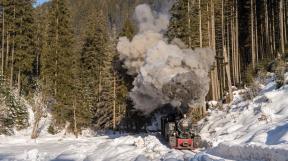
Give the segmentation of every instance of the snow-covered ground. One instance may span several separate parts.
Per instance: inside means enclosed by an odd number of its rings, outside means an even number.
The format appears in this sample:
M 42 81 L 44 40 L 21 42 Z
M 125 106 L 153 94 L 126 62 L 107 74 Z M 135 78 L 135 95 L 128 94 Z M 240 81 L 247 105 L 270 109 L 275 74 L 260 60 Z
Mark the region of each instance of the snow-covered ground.
M 0 160 L 27 160 L 31 161 L 40 160 L 67 160 L 84 161 L 82 160 L 91 161 L 133 161 L 138 159 L 138 161 L 152 160 L 168 159 L 172 157 L 182 160 L 184 156 L 189 157 L 193 156 L 191 152 L 186 152 L 186 153 L 172 150 L 161 144 L 155 136 L 128 136 L 113 136 L 83 137 L 76 139 L 71 136 L 59 140 L 59 137 L 47 137 L 34 140 L 30 140 L 26 138 L 13 138 L 13 142 L 10 140 L 5 141 L 0 144 Z M 1 141 L 5 139 L 2 137 Z
M 217 110 L 212 110 L 209 115 L 203 123 L 203 127 L 201 132 L 202 138 L 213 143 L 213 148 L 201 152 L 181 151 L 170 149 L 164 144 L 154 135 L 150 134 L 128 135 L 129 134 L 104 135 L 104 136 L 87 133 L 77 139 L 71 135 L 60 134 L 53 136 L 47 133 L 47 126 L 49 123 L 49 116 L 40 123 L 43 130 L 39 138 L 35 140 L 30 140 L 31 127 L 16 133 L 15 136 L 0 136 L 0 160 L 7 161 L 13 160 L 26 161 L 46 161 L 50 160 L 69 161 L 149 161 L 227 161 L 231 160 L 244 161 L 288 161 L 288 85 L 276 90 L 276 84 L 270 79 L 263 85 L 259 95 L 252 100 L 243 98 L 246 90 L 239 90 L 234 92 L 234 100 L 230 106 L 230 110 L 223 111 Z M 33 114 L 30 110 L 30 123 L 33 123 Z

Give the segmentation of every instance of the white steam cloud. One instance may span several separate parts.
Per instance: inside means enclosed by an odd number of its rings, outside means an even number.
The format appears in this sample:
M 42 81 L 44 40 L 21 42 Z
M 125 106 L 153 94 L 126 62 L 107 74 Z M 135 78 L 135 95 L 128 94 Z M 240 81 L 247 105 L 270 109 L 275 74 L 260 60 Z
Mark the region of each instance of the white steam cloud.
M 135 16 L 139 29 L 139 33 L 130 41 L 125 37 L 121 37 L 117 46 L 117 49 L 120 54 L 120 60 L 124 62 L 124 67 L 128 70 L 128 74 L 137 76 L 136 77 L 133 83 L 134 87 L 130 93 L 130 96 L 134 103 L 136 109 L 142 111 L 147 114 L 164 105 L 169 103 L 176 107 L 183 103 L 192 105 L 204 103 L 207 94 L 209 90 L 209 79 L 208 74 L 210 67 L 215 60 L 215 53 L 210 49 L 201 49 L 199 48 L 194 50 L 188 49 L 184 49 L 182 43 L 177 40 L 172 44 L 167 43 L 163 35 L 163 34 L 167 29 L 170 17 L 168 13 L 171 6 L 171 2 L 170 0 L 160 12 L 152 11 L 150 7 L 145 4 L 137 6 L 135 12 Z

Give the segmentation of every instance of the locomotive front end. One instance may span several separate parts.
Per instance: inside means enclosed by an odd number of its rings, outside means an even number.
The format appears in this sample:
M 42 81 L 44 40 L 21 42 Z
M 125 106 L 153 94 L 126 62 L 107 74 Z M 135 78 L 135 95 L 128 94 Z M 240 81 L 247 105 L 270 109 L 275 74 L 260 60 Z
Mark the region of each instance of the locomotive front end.
M 170 147 L 173 148 L 181 150 L 192 150 L 196 148 L 198 148 L 199 137 L 196 132 L 198 128 L 194 125 L 193 127 L 192 121 L 190 119 L 186 118 L 185 114 L 182 118 L 173 116 L 164 117 L 162 118 L 161 129 L 163 137 L 168 141 Z M 194 140 L 195 138 L 196 142 Z

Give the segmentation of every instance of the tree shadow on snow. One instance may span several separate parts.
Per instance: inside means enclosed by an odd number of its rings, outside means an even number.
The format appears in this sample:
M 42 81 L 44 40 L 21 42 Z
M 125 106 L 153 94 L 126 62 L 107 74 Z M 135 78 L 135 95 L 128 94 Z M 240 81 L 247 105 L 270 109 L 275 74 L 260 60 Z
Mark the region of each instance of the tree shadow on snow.
M 285 124 L 281 126 L 278 126 L 278 127 L 274 129 L 269 131 L 267 134 L 268 134 L 266 142 L 266 144 L 270 145 L 274 145 L 283 143 L 287 143 L 287 141 L 281 140 L 283 141 L 279 140 L 285 135 L 288 133 L 288 123 Z
M 73 154 L 61 154 L 59 155 L 55 158 L 50 161 L 75 161 L 75 159 L 71 159 L 69 158 L 73 158 Z
M 56 158 L 50 161 L 76 161 L 72 159 L 67 159 L 63 158 L 63 159 L 56 157 L 58 158 Z
M 9 160 L 14 160 L 11 155 L 4 154 L 0 154 L 0 161 L 1 161 L 4 160 L 2 161 Z
M 50 161 L 74 161 L 76 160 L 68 159 L 54 159 L 52 160 Z

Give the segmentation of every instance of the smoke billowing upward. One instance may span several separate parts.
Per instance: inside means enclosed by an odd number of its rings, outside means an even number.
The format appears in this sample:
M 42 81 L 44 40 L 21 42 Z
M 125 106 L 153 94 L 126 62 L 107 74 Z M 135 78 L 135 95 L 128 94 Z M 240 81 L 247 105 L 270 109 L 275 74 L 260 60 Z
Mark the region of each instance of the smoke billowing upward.
M 134 87 L 130 93 L 130 97 L 133 101 L 136 109 L 143 111 L 143 113 L 148 114 L 165 104 L 171 104 L 176 107 L 183 103 L 192 105 L 204 103 L 207 94 L 209 90 L 209 80 L 208 73 L 211 65 L 213 64 L 215 55 L 213 51 L 207 48 L 201 49 L 199 48 L 194 50 L 190 49 L 186 49 L 181 41 L 177 39 L 170 44 L 168 43 L 163 34 L 167 29 L 170 17 L 168 13 L 173 1 L 166 1 L 169 2 L 162 6 L 160 13 L 153 11 L 149 6 L 145 4 L 137 6 L 135 12 L 135 18 L 138 24 L 139 32 L 130 42 L 127 37 L 121 37 L 117 46 L 117 49 L 120 54 L 120 58 L 124 63 L 124 67 L 128 70 L 128 74 L 137 76 L 136 77 L 133 83 Z

